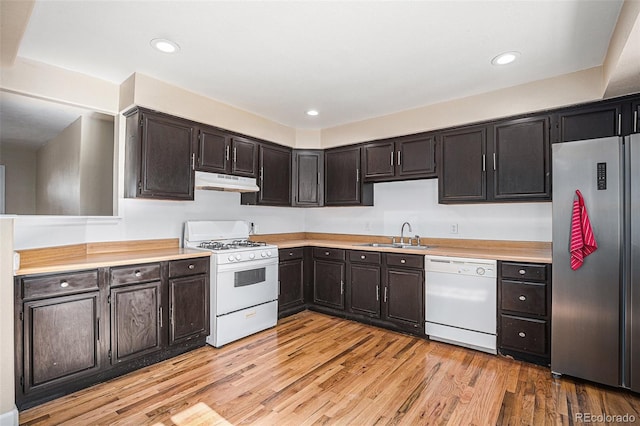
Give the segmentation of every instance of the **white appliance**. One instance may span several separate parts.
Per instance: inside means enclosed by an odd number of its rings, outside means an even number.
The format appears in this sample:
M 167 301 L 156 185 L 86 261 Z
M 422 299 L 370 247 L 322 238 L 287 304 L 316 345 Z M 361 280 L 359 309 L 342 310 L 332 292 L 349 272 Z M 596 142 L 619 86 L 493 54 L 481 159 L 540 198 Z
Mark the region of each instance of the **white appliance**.
M 195 171 L 195 182 L 194 186 L 196 190 L 213 190 L 235 192 L 258 192 L 259 190 L 255 178 L 250 178 L 224 174 Z
M 426 315 L 425 331 L 430 339 L 463 346 L 493 354 L 497 353 L 496 342 L 497 262 L 493 260 L 462 258 L 439 256 L 426 256 L 425 263 L 426 276 L 425 307 Z
M 220 347 L 226 344 L 276 325 L 278 310 L 278 250 L 276 246 L 257 242 L 249 241 L 249 224 L 243 221 L 187 221 L 184 230 L 184 247 L 211 251 L 211 274 L 210 309 L 211 333 L 206 339 L 207 343 L 215 347 Z

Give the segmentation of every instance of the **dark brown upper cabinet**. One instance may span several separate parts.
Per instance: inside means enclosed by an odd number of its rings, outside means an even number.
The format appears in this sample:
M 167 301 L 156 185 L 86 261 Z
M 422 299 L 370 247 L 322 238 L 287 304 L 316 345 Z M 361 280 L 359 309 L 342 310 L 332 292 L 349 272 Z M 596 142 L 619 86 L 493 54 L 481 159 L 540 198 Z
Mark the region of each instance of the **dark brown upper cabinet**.
M 415 179 L 436 177 L 435 150 L 435 135 L 418 135 L 381 141 L 365 144 L 362 148 L 363 178 L 365 182 L 374 182 Z
M 259 173 L 258 184 L 260 191 L 256 193 L 245 193 L 241 194 L 241 200 L 242 204 L 251 204 L 281 206 L 291 206 L 291 149 L 272 145 L 261 144 L 259 148 Z
M 293 150 L 292 177 L 292 193 L 293 195 L 292 206 L 303 207 L 316 207 L 324 205 L 324 152 L 321 150 Z
M 534 199 L 551 200 L 550 138 L 550 120 L 549 116 L 544 116 L 506 121 L 493 125 L 493 142 L 491 164 L 489 175 L 493 175 L 493 200 L 498 201 L 515 201 L 525 199 L 532 202 Z
M 606 102 L 588 106 L 580 106 L 558 112 L 558 122 L 559 142 L 565 142 L 606 137 L 624 135 L 626 130 L 623 126 L 623 104 L 618 102 Z
M 543 201 L 551 199 L 550 152 L 550 117 L 542 116 L 503 121 L 483 126 L 476 126 L 445 132 L 440 137 L 439 160 L 440 170 L 439 203 L 499 202 L 516 201 Z
M 196 170 L 208 172 L 231 174 L 239 176 L 252 177 L 257 177 L 257 173 L 258 151 L 259 143 L 247 138 L 232 135 L 224 130 L 206 126 L 200 126 L 198 136 L 198 156 Z
M 348 147 L 333 148 L 325 151 L 325 206 L 340 206 L 373 205 L 373 183 L 363 184 L 361 177 L 361 150 L 360 146 L 346 146 Z
M 177 200 L 194 200 L 195 134 L 195 128 L 191 122 L 163 114 L 138 108 L 126 113 L 125 189 L 125 197 L 132 198 L 147 198 Z
M 439 203 L 458 203 L 483 201 L 487 200 L 486 173 L 487 129 L 484 125 L 458 129 L 443 133 L 439 137 L 438 163 L 439 167 Z

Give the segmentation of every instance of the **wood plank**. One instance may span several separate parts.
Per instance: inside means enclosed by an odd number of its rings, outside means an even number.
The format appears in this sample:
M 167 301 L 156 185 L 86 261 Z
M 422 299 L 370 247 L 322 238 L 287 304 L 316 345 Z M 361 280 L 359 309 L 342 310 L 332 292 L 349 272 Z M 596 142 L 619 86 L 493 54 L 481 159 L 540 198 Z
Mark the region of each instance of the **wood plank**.
M 640 420 L 640 395 L 565 377 L 552 379 L 549 369 L 442 343 L 389 331 L 309 311 L 305 311 L 282 320 L 276 327 L 219 348 L 204 347 L 20 413 L 20 424 L 47 425 L 67 424 L 176 425 L 207 424 L 217 425 L 244 424 L 310 425 L 317 424 L 420 424 L 457 425 L 520 424 L 535 425 L 578 424 L 577 413 L 620 415 L 629 414 Z

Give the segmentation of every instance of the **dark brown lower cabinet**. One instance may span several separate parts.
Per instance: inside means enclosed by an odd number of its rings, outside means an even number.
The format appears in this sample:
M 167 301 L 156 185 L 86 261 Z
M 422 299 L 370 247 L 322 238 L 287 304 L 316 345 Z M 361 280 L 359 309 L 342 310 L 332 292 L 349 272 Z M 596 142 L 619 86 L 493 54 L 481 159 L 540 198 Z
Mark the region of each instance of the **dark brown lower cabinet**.
M 345 306 L 345 271 L 346 267 L 345 262 L 345 251 L 340 249 L 320 248 L 314 248 L 313 253 L 313 278 L 314 288 L 313 299 L 315 304 L 339 310 L 344 310 Z
M 160 262 L 65 273 L 16 276 L 15 281 L 15 338 L 16 406 L 22 410 L 179 354 L 205 344 L 205 339 L 209 332 L 209 257 Z
M 499 276 L 498 281 L 498 349 L 499 353 L 523 360 L 543 365 L 549 365 L 550 361 L 551 299 L 551 265 L 503 261 L 498 263 Z
M 209 260 L 205 259 L 171 261 L 169 267 L 169 345 L 173 345 L 194 339 L 207 337 L 210 330 L 210 310 Z
M 161 290 L 161 281 L 125 286 L 111 289 L 110 293 L 112 338 L 110 355 L 112 364 L 115 364 L 141 357 L 160 350 L 163 342 L 161 336 L 163 329 L 163 310 Z
M 362 251 L 349 251 L 348 283 L 348 289 L 347 293 L 348 297 L 349 312 L 359 314 L 376 318 L 380 318 L 381 312 L 381 301 L 380 297 L 381 289 L 381 253 Z
M 305 306 L 304 287 L 304 248 L 293 248 L 291 249 L 283 249 L 279 250 L 279 283 L 278 312 L 280 318 L 303 310 Z
M 424 289 L 425 285 L 424 268 L 424 256 L 386 253 L 383 283 L 384 292 L 383 297 L 383 318 L 394 324 L 399 328 L 413 333 L 424 334 Z
M 42 389 L 94 373 L 100 368 L 99 329 L 99 291 L 26 302 L 24 306 L 24 348 L 25 352 L 24 377 L 24 386 L 25 392 Z

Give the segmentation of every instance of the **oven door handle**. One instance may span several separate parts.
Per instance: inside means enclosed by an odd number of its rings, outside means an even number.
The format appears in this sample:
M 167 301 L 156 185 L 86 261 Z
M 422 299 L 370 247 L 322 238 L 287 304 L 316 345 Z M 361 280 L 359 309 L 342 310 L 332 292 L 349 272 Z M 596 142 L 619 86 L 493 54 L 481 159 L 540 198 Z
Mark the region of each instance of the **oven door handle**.
M 265 259 L 236 263 L 218 265 L 216 266 L 217 272 L 234 272 L 250 270 L 262 268 L 264 267 L 275 266 L 277 267 L 278 263 L 278 258 L 268 258 L 270 259 Z

